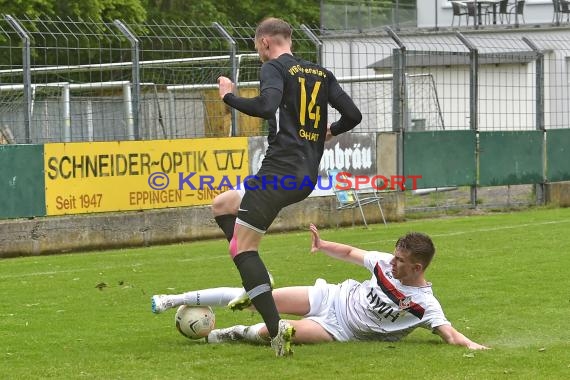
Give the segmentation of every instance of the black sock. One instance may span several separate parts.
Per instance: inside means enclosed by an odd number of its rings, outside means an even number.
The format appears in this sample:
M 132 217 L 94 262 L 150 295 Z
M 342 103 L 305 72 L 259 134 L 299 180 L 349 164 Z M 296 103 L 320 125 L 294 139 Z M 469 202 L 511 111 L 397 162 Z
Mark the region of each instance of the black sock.
M 247 251 L 241 253 L 234 257 L 234 262 L 240 273 L 242 279 L 242 283 L 245 289 L 250 295 L 251 300 L 256 309 L 261 315 L 265 323 L 271 337 L 276 337 L 278 330 L 278 325 L 280 318 L 271 291 L 270 279 L 266 268 L 257 251 Z M 253 294 L 249 293 L 253 290 Z
M 231 241 L 233 236 L 235 223 L 237 217 L 234 215 L 229 214 L 225 214 L 225 215 L 216 216 L 215 219 L 218 225 L 224 233 L 229 243 Z

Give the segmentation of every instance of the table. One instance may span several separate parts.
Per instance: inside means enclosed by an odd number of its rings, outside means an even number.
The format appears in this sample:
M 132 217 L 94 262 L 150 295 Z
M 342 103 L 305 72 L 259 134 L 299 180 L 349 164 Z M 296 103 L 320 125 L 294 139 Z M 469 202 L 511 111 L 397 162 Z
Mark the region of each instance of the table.
M 463 0 L 462 3 L 467 5 L 469 3 L 476 3 L 477 5 L 477 17 L 478 17 L 477 21 L 479 25 L 482 25 L 482 6 L 484 5 L 487 7 L 492 7 L 493 13 L 493 24 L 497 24 L 497 6 L 500 2 L 502 0 Z

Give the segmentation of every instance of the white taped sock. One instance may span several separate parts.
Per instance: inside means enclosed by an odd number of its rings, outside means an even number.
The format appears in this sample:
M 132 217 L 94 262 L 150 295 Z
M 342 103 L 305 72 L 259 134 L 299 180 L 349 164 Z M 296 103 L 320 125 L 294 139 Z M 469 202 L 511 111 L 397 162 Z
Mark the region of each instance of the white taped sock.
M 220 287 L 218 288 L 214 288 L 192 291 L 177 295 L 172 295 L 171 299 L 176 303 L 192 306 L 196 305 L 217 306 L 226 306 L 229 301 L 242 294 L 244 290 L 243 288 Z
M 264 337 L 260 336 L 259 331 L 266 325 L 263 323 L 260 323 L 253 325 L 246 327 L 246 328 L 243 335 L 245 340 L 248 342 L 260 344 L 267 344 L 270 342 L 269 337 Z

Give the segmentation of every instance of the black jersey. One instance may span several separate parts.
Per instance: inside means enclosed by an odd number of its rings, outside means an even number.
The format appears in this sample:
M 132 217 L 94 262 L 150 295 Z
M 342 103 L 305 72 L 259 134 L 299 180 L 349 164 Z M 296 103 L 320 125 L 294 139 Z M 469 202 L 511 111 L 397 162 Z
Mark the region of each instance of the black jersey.
M 267 62 L 261 67 L 260 89 L 273 88 L 282 92 L 282 98 L 274 117 L 268 120 L 269 128 L 268 142 L 269 146 L 259 174 L 280 174 L 300 176 L 308 175 L 315 180 L 320 161 L 323 153 L 327 127 L 327 113 L 329 90 L 342 91 L 336 80 L 330 71 L 307 61 L 294 57 L 288 54 L 283 54 L 278 58 Z
M 360 113 L 352 101 L 340 86 L 332 73 L 323 67 L 288 54 L 283 54 L 277 58 L 266 62 L 261 66 L 260 83 L 260 95 L 253 103 L 229 94 L 224 97 L 224 101 L 239 110 L 253 116 L 265 117 L 269 123 L 268 148 L 258 175 L 292 175 L 298 177 L 308 176 L 315 182 L 318 173 L 318 169 L 323 152 L 327 129 L 327 108 L 329 103 L 341 112 L 341 116 L 350 115 L 344 122 L 344 126 L 337 126 L 337 134 L 331 129 L 335 135 L 351 129 L 360 122 L 361 117 Z

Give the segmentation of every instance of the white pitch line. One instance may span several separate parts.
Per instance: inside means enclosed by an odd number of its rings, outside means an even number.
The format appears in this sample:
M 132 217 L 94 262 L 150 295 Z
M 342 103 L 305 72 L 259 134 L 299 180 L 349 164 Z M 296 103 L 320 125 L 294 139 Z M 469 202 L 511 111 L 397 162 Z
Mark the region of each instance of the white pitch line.
M 214 256 L 204 257 L 194 258 L 182 259 L 176 261 L 183 262 L 196 261 L 200 261 L 214 259 L 228 259 L 229 261 L 229 254 L 225 254 L 227 255 Z
M 513 229 L 520 228 L 531 227 L 535 226 L 557 224 L 566 223 L 570 223 L 570 219 L 554 221 L 539 222 L 537 223 L 530 223 L 511 225 L 500 226 L 491 228 L 482 228 L 470 230 L 455 231 L 453 232 L 437 234 L 428 234 L 432 237 L 448 237 L 469 234 L 473 233 L 490 232 L 501 230 Z M 374 244 L 391 242 L 395 242 L 396 238 L 392 239 L 388 239 L 371 241 L 362 242 L 359 244 Z
M 536 226 L 569 223 L 570 219 L 565 220 L 541 222 L 535 223 L 530 223 L 511 225 L 502 226 L 490 228 L 482 228 L 470 230 L 465 230 L 439 234 L 430 234 L 431 237 L 446 237 L 485 232 L 491 232 L 501 230 L 513 229 L 531 227 Z M 0 276 L 0 279 L 20 278 L 26 276 L 44 276 L 68 273 L 73 273 L 91 271 L 101 271 L 120 268 L 130 268 L 140 266 L 143 264 L 137 264 L 135 265 L 111 266 L 93 269 L 91 268 L 87 268 L 68 270 L 54 271 L 13 274 Z M 184 262 L 199 261 L 215 259 L 227 259 L 228 255 L 219 255 L 215 256 L 183 259 L 177 260 L 179 262 Z M 396 239 L 388 239 L 382 240 L 361 242 L 360 245 L 369 244 L 375 244 L 387 242 L 394 242 Z
M 17 278 L 27 276 L 27 277 L 32 276 L 46 276 L 59 274 L 72 273 L 91 271 L 104 271 L 104 270 L 117 268 L 119 267 L 105 267 L 99 268 L 94 269 L 88 268 L 68 270 L 53 271 L 39 272 L 23 273 L 7 275 L 0 276 L 0 279 L 4 279 Z
M 430 234 L 430 236 L 443 237 L 450 236 L 454 236 L 472 233 L 477 232 L 477 233 L 482 232 L 491 232 L 499 230 L 514 229 L 519 228 L 536 226 L 553 224 L 557 224 L 566 223 L 570 222 L 570 218 L 569 220 L 551 221 L 535 223 L 529 223 L 503 226 L 490 228 L 484 228 L 472 230 L 458 231 L 442 234 Z
M 142 264 L 132 264 L 130 265 L 125 265 L 111 266 L 92 268 L 83 268 L 67 270 L 51 271 L 38 272 L 24 273 L 4 275 L 0 276 L 0 280 L 5 279 L 18 278 L 23 277 L 46 276 L 63 274 L 70 273 L 86 272 L 90 271 L 97 272 L 103 272 L 107 270 L 117 269 L 122 268 L 133 268 L 145 266 Z M 227 254 L 222 256 L 213 256 L 206 258 L 190 258 L 186 259 L 176 260 L 177 262 L 181 262 L 200 261 L 214 259 L 228 258 Z

